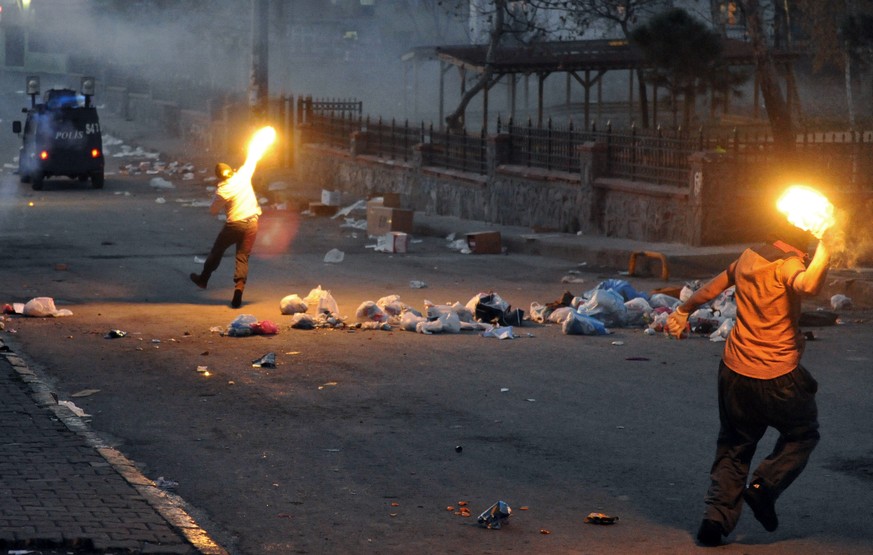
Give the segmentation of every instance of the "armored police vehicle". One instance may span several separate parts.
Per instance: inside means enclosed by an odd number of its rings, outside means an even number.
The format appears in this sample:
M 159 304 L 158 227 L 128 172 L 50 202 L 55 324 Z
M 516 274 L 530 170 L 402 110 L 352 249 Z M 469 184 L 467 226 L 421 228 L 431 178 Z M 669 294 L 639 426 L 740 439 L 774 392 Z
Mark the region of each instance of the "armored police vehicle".
M 27 94 L 31 96 L 31 107 L 22 109 L 27 115 L 23 127 L 20 121 L 13 121 L 13 132 L 22 136 L 22 145 L 19 155 L 19 176 L 22 183 L 31 183 L 33 190 L 42 190 L 45 179 L 55 176 L 66 176 L 83 182 L 89 180 L 94 188 L 102 188 L 104 183 L 104 162 L 101 130 L 97 111 L 91 102 L 95 87 L 94 79 L 89 77 L 82 78 L 81 96 L 74 89 L 60 88 L 50 89 L 45 92 L 41 103 L 36 101 L 40 93 L 39 77 L 27 77 Z

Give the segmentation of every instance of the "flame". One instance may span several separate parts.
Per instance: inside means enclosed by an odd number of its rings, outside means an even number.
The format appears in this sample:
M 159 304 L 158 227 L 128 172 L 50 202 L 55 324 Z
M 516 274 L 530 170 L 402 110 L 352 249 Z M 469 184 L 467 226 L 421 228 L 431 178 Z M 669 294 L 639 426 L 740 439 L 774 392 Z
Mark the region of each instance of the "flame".
M 247 162 L 251 161 L 255 162 L 261 159 L 268 148 L 272 145 L 276 138 L 276 132 L 274 128 L 270 126 L 266 126 L 256 131 L 249 142 L 247 154 Z
M 788 188 L 777 201 L 777 209 L 784 214 L 789 222 L 797 227 L 810 232 L 819 240 L 825 231 L 835 224 L 834 207 L 826 197 L 811 187 L 799 185 L 795 185 Z

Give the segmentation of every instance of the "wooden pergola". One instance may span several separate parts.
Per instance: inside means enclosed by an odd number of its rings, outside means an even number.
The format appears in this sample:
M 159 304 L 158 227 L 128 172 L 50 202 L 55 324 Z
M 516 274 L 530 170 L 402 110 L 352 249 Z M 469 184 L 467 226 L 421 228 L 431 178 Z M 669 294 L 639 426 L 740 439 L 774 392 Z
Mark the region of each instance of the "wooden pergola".
M 507 79 L 510 113 L 515 115 L 517 87 L 519 75 L 527 79 L 534 75 L 537 80 L 537 122 L 541 125 L 543 121 L 544 99 L 544 82 L 552 73 L 566 74 L 566 97 L 569 106 L 572 80 L 578 82 L 584 89 L 584 122 L 586 127 L 590 124 L 591 89 L 597 85 L 597 104 L 602 102 L 601 79 L 609 71 L 628 70 L 628 110 L 633 111 L 635 71 L 651 67 L 640 49 L 624 40 L 586 40 L 536 43 L 528 46 L 503 47 L 498 50 L 495 62 L 491 64 L 493 78 L 482 91 L 483 125 L 487 128 L 489 90 L 503 79 Z M 445 75 L 452 67 L 460 72 L 461 96 L 465 93 L 468 73 L 480 74 L 485 72 L 488 65 L 486 61 L 487 45 L 447 45 L 443 46 L 413 48 L 403 56 L 403 62 L 412 63 L 416 75 L 413 95 L 417 98 L 417 65 L 423 62 L 438 61 L 440 65 L 439 76 L 439 125 L 444 125 L 445 105 Z M 723 58 L 727 66 L 753 66 L 755 62 L 751 43 L 733 39 L 723 39 Z M 778 52 L 773 54 L 776 62 L 782 64 L 794 59 L 797 55 Z M 758 85 L 756 76 L 755 89 L 755 117 L 758 117 Z M 787 71 L 788 91 L 794 91 L 792 72 Z M 796 95 L 788 94 L 789 104 Z M 657 115 L 657 102 L 653 111 Z

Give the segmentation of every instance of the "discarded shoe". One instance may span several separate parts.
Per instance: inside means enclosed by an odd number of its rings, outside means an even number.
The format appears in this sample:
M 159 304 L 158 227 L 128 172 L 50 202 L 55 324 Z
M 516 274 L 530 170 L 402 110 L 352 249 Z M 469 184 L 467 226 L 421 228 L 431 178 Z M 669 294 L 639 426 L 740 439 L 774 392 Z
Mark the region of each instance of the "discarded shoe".
M 191 281 L 198 287 L 202 289 L 207 289 L 207 281 L 202 278 L 200 274 L 192 273 L 189 276 Z
M 241 305 L 243 292 L 240 290 L 235 290 L 233 296 L 231 303 L 231 308 L 239 308 Z
M 775 501 L 765 485 L 761 481 L 757 480 L 752 483 L 744 490 L 743 495 L 744 500 L 748 506 L 752 509 L 755 517 L 769 533 L 776 530 L 778 526 L 778 518 L 775 511 Z
M 715 521 L 708 519 L 704 519 L 701 523 L 697 534 L 697 538 L 700 545 L 708 547 L 715 547 L 722 544 L 722 538 L 724 534 L 721 524 Z

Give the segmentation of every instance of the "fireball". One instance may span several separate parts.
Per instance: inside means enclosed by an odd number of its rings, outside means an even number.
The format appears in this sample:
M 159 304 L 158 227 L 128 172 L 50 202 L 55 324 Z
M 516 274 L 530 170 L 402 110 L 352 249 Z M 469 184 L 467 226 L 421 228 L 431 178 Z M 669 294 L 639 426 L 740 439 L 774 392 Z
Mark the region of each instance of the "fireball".
M 810 232 L 819 240 L 825 231 L 835 224 L 834 207 L 826 197 L 811 187 L 799 185 L 795 185 L 788 188 L 777 201 L 777 209 L 784 214 L 789 222 L 797 227 Z
M 250 161 L 256 162 L 262 158 L 268 148 L 272 145 L 276 138 L 276 132 L 274 128 L 270 126 L 266 126 L 256 131 L 249 142 L 247 156 L 247 162 Z

